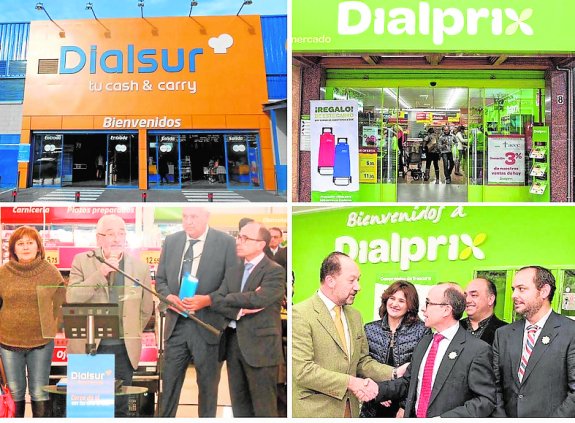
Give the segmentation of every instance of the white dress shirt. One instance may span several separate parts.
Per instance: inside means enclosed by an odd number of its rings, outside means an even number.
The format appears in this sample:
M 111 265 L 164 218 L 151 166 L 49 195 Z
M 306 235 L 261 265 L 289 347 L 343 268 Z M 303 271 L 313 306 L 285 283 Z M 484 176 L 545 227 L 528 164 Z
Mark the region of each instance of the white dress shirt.
M 444 337 L 439 343 L 436 357 L 434 363 L 431 386 L 433 387 L 438 370 L 442 360 L 447 351 L 450 344 L 459 328 L 459 322 L 456 322 L 454 325 L 439 333 Z M 433 343 L 433 339 L 429 345 L 420 365 L 418 376 L 417 389 L 417 395 L 416 399 L 415 410 L 418 410 L 419 401 L 424 370 L 426 361 Z
M 317 290 L 318 294 L 320 298 L 326 306 L 333 320 L 335 320 L 336 315 L 334 309 L 337 305 L 326 296 L 321 290 Z M 345 315 L 344 308 L 342 307 L 341 319 L 343 324 L 345 338 L 346 340 L 346 344 L 348 355 L 351 354 L 351 347 L 349 329 Z
M 522 354 L 525 349 L 525 345 L 527 341 L 527 327 L 533 324 L 537 325 L 538 329 L 535 333 L 534 342 L 534 346 L 537 342 L 538 338 L 541 333 L 542 329 L 549 317 L 552 311 L 552 309 L 548 309 L 550 310 L 538 321 L 534 323 L 530 323 L 526 318 L 525 320 L 525 324 L 524 328 L 523 341 Z
M 202 255 L 209 227 L 207 227 L 203 234 L 199 238 L 195 238 L 198 242 L 195 243 L 192 248 L 192 257 L 193 257 L 191 273 L 192 276 L 196 276 L 198 269 L 201 256 Z M 189 241 L 193 239 L 186 233 L 186 242 L 184 250 L 182 254 L 180 266 L 180 273 L 185 255 L 186 252 L 190 245 Z M 179 276 L 179 280 L 181 283 L 181 273 Z M 201 283 L 201 281 L 198 282 Z
M 261 252 L 263 253 L 260 254 L 250 261 L 244 261 L 244 267 L 247 263 L 251 263 L 253 265 L 248 271 L 248 275 L 252 275 L 251 274 L 256 266 L 262 261 L 265 256 L 265 253 Z M 236 320 L 233 320 L 229 322 L 228 327 L 233 328 L 235 329 L 237 325 L 235 322 L 241 318 L 242 309 L 240 309 L 236 318 Z M 242 277 L 243 279 L 243 275 L 242 273 Z

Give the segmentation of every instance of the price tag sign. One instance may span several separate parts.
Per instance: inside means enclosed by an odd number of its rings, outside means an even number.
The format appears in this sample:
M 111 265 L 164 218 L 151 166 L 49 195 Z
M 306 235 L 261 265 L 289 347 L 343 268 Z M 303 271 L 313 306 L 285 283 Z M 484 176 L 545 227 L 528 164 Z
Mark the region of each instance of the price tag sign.
M 56 266 L 59 264 L 59 250 L 46 250 L 45 253 L 45 259 L 50 263 Z
M 146 251 L 142 251 L 140 255 L 141 259 L 147 264 L 151 266 L 157 266 L 159 263 L 160 255 L 161 251 L 157 250 L 148 250 Z
M 360 183 L 377 183 L 377 150 L 369 148 L 360 148 L 359 161 L 359 171 Z

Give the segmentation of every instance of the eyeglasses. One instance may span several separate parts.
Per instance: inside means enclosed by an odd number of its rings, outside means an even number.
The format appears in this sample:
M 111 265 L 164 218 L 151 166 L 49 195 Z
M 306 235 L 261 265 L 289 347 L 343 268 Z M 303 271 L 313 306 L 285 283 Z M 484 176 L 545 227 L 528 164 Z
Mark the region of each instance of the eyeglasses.
M 426 300 L 425 303 L 426 308 L 431 305 L 438 306 L 447 306 L 450 304 L 444 303 L 435 303 L 431 302 L 428 300 Z
M 249 240 L 250 241 L 257 241 L 255 242 L 264 241 L 260 239 L 251 238 L 245 235 L 240 235 L 239 233 L 236 237 L 236 239 L 240 241 L 241 243 L 245 243 Z

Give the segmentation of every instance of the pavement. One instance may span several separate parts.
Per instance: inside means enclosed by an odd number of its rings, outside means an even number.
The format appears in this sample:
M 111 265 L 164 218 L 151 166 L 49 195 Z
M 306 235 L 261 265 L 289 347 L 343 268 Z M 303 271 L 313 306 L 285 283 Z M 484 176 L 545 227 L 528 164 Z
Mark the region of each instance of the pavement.
M 248 202 L 287 202 L 287 195 L 276 195 L 276 191 L 254 190 L 228 190 L 220 187 L 191 189 L 168 189 L 146 190 L 109 188 L 71 187 L 59 188 L 54 187 L 50 188 L 33 188 L 21 189 L 17 191 L 16 202 L 20 203 L 27 202 L 75 202 L 75 192 L 80 192 L 80 202 L 107 202 L 111 203 L 124 202 L 142 202 L 144 192 L 147 202 L 160 202 L 164 203 L 177 202 L 209 202 L 208 194 L 213 193 L 213 203 Z M 13 189 L 5 189 L 0 192 L 0 202 L 13 202 Z

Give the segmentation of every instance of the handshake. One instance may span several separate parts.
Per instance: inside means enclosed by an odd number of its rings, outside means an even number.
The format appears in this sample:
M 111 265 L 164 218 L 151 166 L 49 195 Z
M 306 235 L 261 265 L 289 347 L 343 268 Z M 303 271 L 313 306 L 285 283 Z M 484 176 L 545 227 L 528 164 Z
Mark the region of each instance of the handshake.
M 356 377 L 350 376 L 348 383 L 348 388 L 360 401 L 364 402 L 373 400 L 378 394 L 379 390 L 378 386 L 376 382 L 369 378 L 364 379 Z

